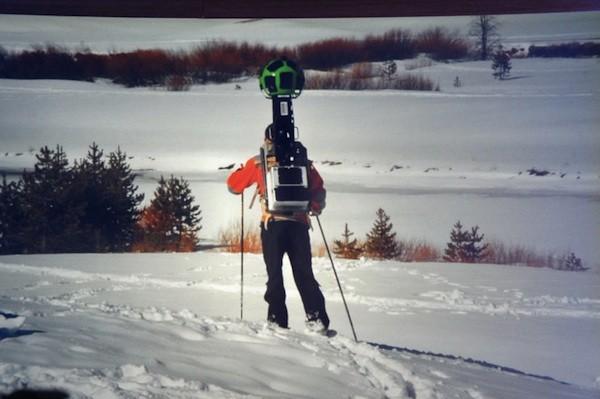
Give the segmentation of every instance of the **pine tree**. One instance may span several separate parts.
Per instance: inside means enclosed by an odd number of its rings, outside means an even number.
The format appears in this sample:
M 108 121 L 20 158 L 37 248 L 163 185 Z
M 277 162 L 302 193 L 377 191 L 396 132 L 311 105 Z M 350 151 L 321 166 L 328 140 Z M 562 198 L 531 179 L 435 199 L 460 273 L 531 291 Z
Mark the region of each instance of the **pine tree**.
M 348 228 L 348 224 L 346 222 L 345 227 L 343 235 L 342 233 L 343 240 L 334 240 L 334 247 L 333 252 L 339 257 L 349 259 L 357 259 L 363 251 L 358 244 L 357 239 L 350 239 L 355 233 L 350 232 Z
M 462 253 L 462 249 L 465 244 L 464 244 L 467 240 L 467 232 L 462 230 L 463 227 L 459 220 L 457 221 L 450 233 L 450 242 L 447 243 L 447 247 L 445 250 L 444 260 L 450 262 L 461 262 L 465 256 Z
M 401 251 L 398 243 L 396 240 L 396 233 L 392 231 L 393 225 L 390 221 L 390 217 L 380 207 L 376 213 L 377 217 L 370 232 L 367 234 L 367 238 L 364 249 L 367 256 L 377 259 L 392 259 L 400 255 Z
M 201 219 L 199 207 L 193 204 L 194 200 L 189 187 L 189 183 L 182 178 L 176 178 L 172 176 L 166 181 L 161 175 L 158 187 L 150 204 L 144 211 L 140 223 L 142 234 L 142 243 L 137 246 L 143 250 L 176 251 L 192 251 L 198 243 L 197 233 L 201 228 L 200 224 Z
M 577 257 L 572 251 L 567 255 L 560 258 L 559 260 L 557 269 L 561 270 L 570 271 L 583 271 L 588 270 L 583 265 L 581 258 Z
M 464 248 L 464 252 L 466 261 L 470 263 L 476 263 L 481 261 L 485 259 L 488 254 L 488 249 L 489 245 L 487 243 L 481 244 L 484 238 L 484 234 L 478 234 L 479 226 L 474 226 L 468 234 L 468 240 Z
M 127 162 L 127 155 L 118 148 L 117 151 L 109 154 L 108 167 L 106 173 L 106 189 L 109 206 L 108 212 L 109 216 L 107 226 L 107 243 L 110 251 L 123 251 L 129 249 L 133 242 L 136 223 L 139 221 L 140 213 L 138 207 L 143 200 L 145 194 L 137 194 L 138 186 L 134 185 L 135 175 Z
M 92 252 L 102 252 L 107 250 L 108 233 L 106 226 L 109 222 L 110 218 L 109 211 L 110 205 L 106 193 L 106 186 L 108 182 L 106 166 L 103 159 L 104 153 L 95 142 L 89 148 L 86 157 L 76 164 L 73 169 L 75 182 L 73 192 L 74 199 L 80 203 L 84 209 L 80 220 L 81 228 L 80 232 L 81 238 L 78 243 L 79 251 Z
M 390 81 L 392 80 L 397 71 L 397 66 L 394 60 L 388 60 L 383 62 L 381 71 L 382 75 L 385 80 Z
M 23 172 L 23 183 L 24 209 L 26 217 L 24 225 L 25 252 L 70 252 L 77 249 L 75 245 L 78 241 L 79 221 L 83 207 L 72 199 L 73 176 L 68 166 L 68 160 L 61 146 L 57 146 L 55 150 L 51 150 L 45 145 L 36 156 L 37 161 L 32 172 Z
M 481 234 L 480 236 L 478 232 L 479 226 L 472 227 L 471 231 L 463 230 L 463 226 L 458 220 L 450 234 L 450 242 L 448 242 L 443 259 L 449 262 L 455 262 L 474 263 L 483 260 L 487 254 L 488 244 L 481 244 L 485 235 Z
M 22 253 L 24 248 L 23 235 L 23 226 L 25 218 L 23 203 L 23 185 L 21 180 L 14 182 L 8 182 L 4 173 L 2 179 L 2 185 L 0 185 L 0 254 L 11 254 Z

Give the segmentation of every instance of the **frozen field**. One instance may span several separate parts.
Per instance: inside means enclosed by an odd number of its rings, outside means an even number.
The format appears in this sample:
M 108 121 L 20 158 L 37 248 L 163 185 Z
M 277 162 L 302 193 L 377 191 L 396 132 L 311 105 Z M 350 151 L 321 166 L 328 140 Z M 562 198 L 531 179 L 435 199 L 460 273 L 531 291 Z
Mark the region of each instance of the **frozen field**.
M 53 43 L 71 48 L 88 47 L 93 50 L 102 52 L 150 48 L 186 49 L 213 40 L 224 40 L 259 42 L 276 46 L 291 45 L 333 37 L 359 37 L 369 34 L 379 34 L 391 29 L 402 28 L 415 32 L 434 26 L 443 26 L 466 33 L 470 17 L 375 18 L 352 19 L 238 20 L 219 19 L 215 20 L 179 19 L 109 18 L 0 15 L 0 27 L 1 45 L 8 49 L 27 49 L 33 44 Z M 514 15 L 500 16 L 505 43 L 512 45 L 551 43 L 555 42 L 596 40 L 600 39 L 598 24 L 599 12 Z

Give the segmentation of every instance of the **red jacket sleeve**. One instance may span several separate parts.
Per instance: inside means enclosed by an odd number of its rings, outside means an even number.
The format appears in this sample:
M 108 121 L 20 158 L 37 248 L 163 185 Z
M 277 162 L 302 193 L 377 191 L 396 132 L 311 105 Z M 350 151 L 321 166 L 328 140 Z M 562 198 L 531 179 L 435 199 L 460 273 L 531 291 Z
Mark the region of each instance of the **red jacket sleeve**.
M 326 205 L 326 191 L 324 187 L 324 182 L 317 170 L 311 161 L 309 168 L 309 182 L 310 204 L 310 210 L 318 214 L 322 212 Z
M 259 191 L 260 193 L 264 192 L 264 186 L 261 168 L 255 157 L 248 159 L 245 165 L 239 168 L 230 175 L 227 180 L 227 183 L 229 191 L 234 194 L 240 194 L 247 188 L 256 183 L 259 185 Z

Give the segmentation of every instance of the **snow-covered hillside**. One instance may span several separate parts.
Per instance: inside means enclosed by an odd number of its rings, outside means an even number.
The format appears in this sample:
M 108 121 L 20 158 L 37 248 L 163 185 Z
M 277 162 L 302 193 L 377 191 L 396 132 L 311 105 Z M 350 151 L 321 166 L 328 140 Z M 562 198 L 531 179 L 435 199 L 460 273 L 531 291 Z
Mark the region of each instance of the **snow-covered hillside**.
M 291 332 L 268 328 L 263 321 L 265 309 L 262 297 L 266 275 L 260 256 L 247 256 L 243 323 L 239 318 L 239 256 L 208 252 L 193 254 L 158 254 L 18 256 L 0 257 L 0 305 L 5 321 L 0 320 L 0 392 L 23 386 L 63 388 L 76 397 L 195 397 L 218 398 L 256 397 L 289 398 L 545 398 L 595 398 L 599 397 L 600 355 L 597 339 L 600 328 L 600 276 L 547 270 L 480 265 L 406 264 L 395 262 L 338 261 L 338 268 L 361 344 L 354 342 L 328 260 L 315 259 L 316 276 L 323 287 L 333 325 L 341 334 L 331 339 L 304 333 L 301 304 L 286 264 Z M 26 319 L 3 329 L 16 316 Z M 380 349 L 365 342 L 380 344 Z

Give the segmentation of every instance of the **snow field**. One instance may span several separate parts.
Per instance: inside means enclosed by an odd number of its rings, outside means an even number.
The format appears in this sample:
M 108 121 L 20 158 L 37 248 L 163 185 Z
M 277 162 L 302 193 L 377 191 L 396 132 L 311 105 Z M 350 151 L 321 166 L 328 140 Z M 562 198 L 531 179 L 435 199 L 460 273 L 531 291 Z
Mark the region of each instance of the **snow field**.
M 0 336 L 3 347 L 2 366 L 18 372 L 0 377 L 0 392 L 32 380 L 33 386 L 61 386 L 81 395 L 90 395 L 89 375 L 95 375 L 93 387 L 111 397 L 163 395 L 167 397 L 184 397 L 199 386 L 207 397 L 237 397 L 243 393 L 261 397 L 414 397 L 498 397 L 595 397 L 589 389 L 489 370 L 483 366 L 457 359 L 405 352 L 380 351 L 364 343 L 354 344 L 328 259 L 315 258 L 315 272 L 325 294 L 333 325 L 341 334 L 330 340 L 303 332 L 302 307 L 286 262 L 286 279 L 292 331 L 273 330 L 264 324 L 265 305 L 262 298 L 266 276 L 260 255 L 246 256 L 245 299 L 245 322 L 235 321 L 239 316 L 239 255 L 205 252 L 193 254 L 149 254 L 5 256 L 0 259 L 0 308 L 25 319 L 21 329 Z M 594 345 L 600 325 L 599 276 L 515 267 L 508 275 L 503 267 L 486 265 L 407 264 L 358 260 L 336 262 L 360 340 L 476 359 L 593 388 L 600 356 Z M 123 375 L 121 366 L 134 365 L 140 376 Z M 140 384 L 138 377 L 149 382 L 145 391 Z M 505 380 L 507 389 L 500 389 L 497 383 Z M 49 371 L 41 377 L 40 367 Z
M 471 18 L 466 16 L 448 17 L 328 19 L 274 19 L 249 21 L 225 19 L 187 19 L 100 18 L 0 15 L 0 34 L 3 46 L 11 50 L 28 49 L 33 44 L 51 43 L 74 49 L 87 47 L 97 52 L 123 51 L 146 48 L 186 49 L 203 44 L 211 40 L 224 40 L 258 42 L 276 46 L 292 45 L 335 37 L 361 37 L 371 34 L 380 34 L 392 29 L 409 29 L 416 32 L 432 27 L 441 26 L 466 33 Z M 598 12 L 509 15 L 500 16 L 501 31 L 506 45 L 519 47 L 540 44 L 593 40 L 598 40 Z

